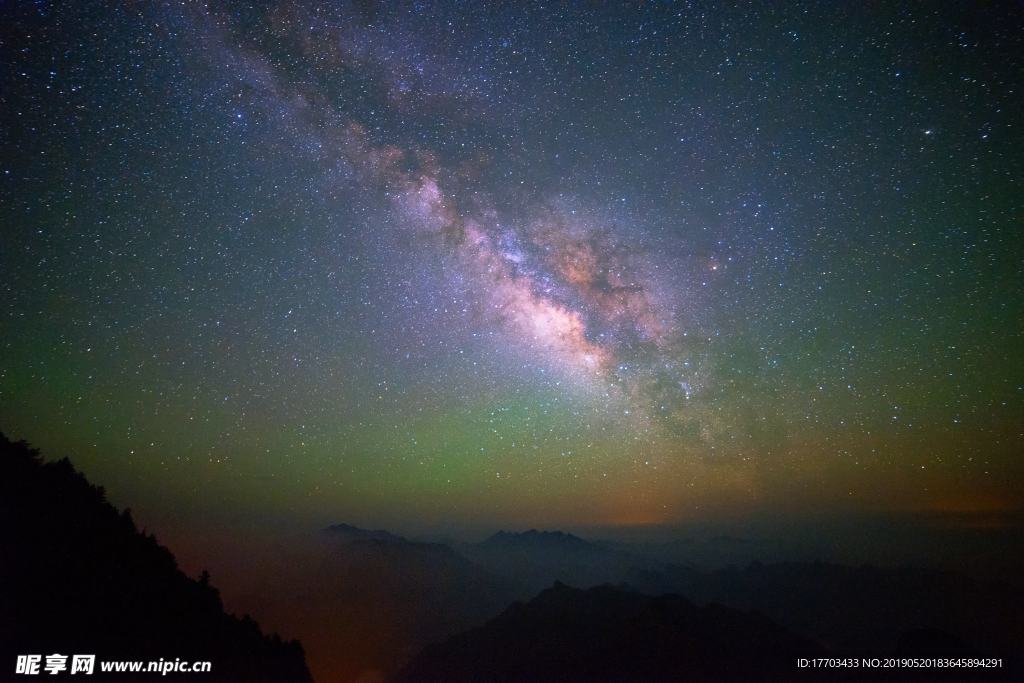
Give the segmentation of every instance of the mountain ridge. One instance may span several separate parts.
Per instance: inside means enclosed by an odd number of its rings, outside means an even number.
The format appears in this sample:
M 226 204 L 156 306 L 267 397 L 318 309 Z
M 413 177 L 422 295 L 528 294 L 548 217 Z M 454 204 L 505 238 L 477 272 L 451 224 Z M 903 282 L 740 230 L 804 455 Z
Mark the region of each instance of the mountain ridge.
M 600 586 L 582 590 L 557 582 L 527 602 L 515 602 L 488 623 L 426 648 L 393 679 L 397 683 L 417 681 L 574 681 L 679 680 L 683 675 L 690 681 L 784 680 L 786 674 L 792 675 L 795 658 L 821 656 L 827 651 L 815 642 L 792 633 L 763 616 L 715 605 L 699 606 L 678 595 L 646 596 L 622 586 Z

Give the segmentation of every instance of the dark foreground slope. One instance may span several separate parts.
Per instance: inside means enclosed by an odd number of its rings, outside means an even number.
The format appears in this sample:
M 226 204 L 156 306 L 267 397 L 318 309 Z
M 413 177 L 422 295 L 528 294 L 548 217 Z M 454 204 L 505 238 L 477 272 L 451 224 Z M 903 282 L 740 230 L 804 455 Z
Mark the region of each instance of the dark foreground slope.
M 652 597 L 609 586 L 580 590 L 556 584 L 527 603 L 516 603 L 487 624 L 427 648 L 403 670 L 396 680 L 405 681 L 758 681 L 791 680 L 796 658 L 821 656 L 824 650 L 815 643 L 795 635 L 763 617 L 714 605 L 699 607 L 675 594 Z
M 0 664 L 5 672 L 13 672 L 17 654 L 94 654 L 101 660 L 211 660 L 212 673 L 190 675 L 217 682 L 306 682 L 311 681 L 300 644 L 264 635 L 249 617 L 240 619 L 225 613 L 218 592 L 204 580 L 191 580 L 178 569 L 173 555 L 150 535 L 140 534 L 127 511 L 119 512 L 105 500 L 103 489 L 90 484 L 67 460 L 44 464 L 24 443 L 12 443 L 0 434 L 0 591 Z M 120 673 L 116 680 L 131 681 L 132 675 Z M 136 678 L 153 681 L 153 673 Z

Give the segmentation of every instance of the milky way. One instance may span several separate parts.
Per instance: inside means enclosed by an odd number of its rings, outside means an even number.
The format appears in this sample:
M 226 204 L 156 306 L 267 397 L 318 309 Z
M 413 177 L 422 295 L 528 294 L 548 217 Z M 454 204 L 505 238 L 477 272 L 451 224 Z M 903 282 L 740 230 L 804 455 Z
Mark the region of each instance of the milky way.
M 256 502 L 280 517 L 384 524 L 413 518 L 446 523 L 631 524 L 820 509 L 1002 510 L 1019 506 L 1022 389 L 1019 94 L 1020 8 L 878 6 L 858 11 L 823 3 L 724 8 L 713 2 L 624 7 L 471 3 L 311 3 L 281 0 L 246 9 L 223 3 L 8 7 L 2 78 L 3 355 L 0 359 L 0 429 L 74 458 L 113 490 L 155 499 L 150 515 L 238 515 Z
M 573 200 L 560 196 L 557 204 L 539 202 L 506 221 L 485 192 L 459 188 L 480 181 L 474 168 L 450 170 L 427 147 L 404 147 L 374 140 L 364 125 L 326 101 L 319 92 L 293 88 L 258 51 L 229 46 L 230 40 L 215 18 L 201 12 L 190 18 L 198 24 L 214 68 L 224 63 L 238 69 L 234 74 L 269 111 L 282 112 L 273 130 L 302 131 L 299 155 L 313 146 L 329 165 L 343 164 L 356 189 L 379 189 L 390 203 L 391 220 L 425 246 L 424 259 L 441 259 L 446 248 L 454 253 L 452 278 L 475 294 L 471 297 L 451 296 L 456 305 L 471 306 L 475 324 L 483 329 L 496 326 L 511 348 L 532 362 L 543 362 L 559 378 L 590 385 L 643 411 L 655 402 L 658 417 L 676 419 L 707 379 L 700 360 L 678 361 L 692 352 L 685 333 L 676 319 L 679 292 L 655 294 L 658 285 L 643 252 L 621 242 L 602 220 L 562 206 Z M 407 82 L 403 58 L 390 51 L 388 61 L 376 54 L 380 34 L 350 31 L 360 14 L 352 7 L 337 7 L 324 13 L 285 6 L 272 22 L 277 39 L 300 43 L 302 57 L 321 68 L 365 70 L 372 74 L 373 86 L 387 91 L 387 100 L 410 98 L 409 86 L 396 87 L 395 82 Z M 438 80 L 451 81 L 456 67 L 447 64 Z M 443 95 L 460 101 L 461 90 L 448 85 Z

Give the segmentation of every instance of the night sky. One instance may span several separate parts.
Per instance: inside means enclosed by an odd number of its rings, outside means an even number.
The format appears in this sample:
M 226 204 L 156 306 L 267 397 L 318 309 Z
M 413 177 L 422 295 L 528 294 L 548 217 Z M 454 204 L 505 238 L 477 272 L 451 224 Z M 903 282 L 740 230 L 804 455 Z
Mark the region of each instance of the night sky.
M 1019 3 L 642 3 L 322 3 L 284 0 L 242 10 L 229 3 L 4 3 L 0 9 L 0 430 L 72 460 L 122 504 L 169 530 L 217 525 L 351 522 L 381 526 L 627 526 L 773 516 L 887 512 L 1000 513 L 1024 507 L 1024 240 L 1022 229 L 1024 10 Z

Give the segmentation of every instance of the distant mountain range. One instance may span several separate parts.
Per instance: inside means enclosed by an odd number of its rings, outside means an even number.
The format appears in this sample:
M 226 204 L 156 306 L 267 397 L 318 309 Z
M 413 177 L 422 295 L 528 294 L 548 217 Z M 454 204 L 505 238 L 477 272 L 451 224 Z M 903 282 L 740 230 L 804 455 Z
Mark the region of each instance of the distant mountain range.
M 516 603 L 485 625 L 428 647 L 405 667 L 395 680 L 405 682 L 446 681 L 452 683 L 479 681 L 509 682 L 584 681 L 757 681 L 794 679 L 796 658 L 822 656 L 826 652 L 819 644 L 794 634 L 763 617 L 715 605 L 700 607 L 677 595 L 646 596 L 620 588 L 606 586 L 582 590 L 556 584 L 526 603 Z
M 676 594 L 647 595 L 619 586 L 603 586 L 582 590 L 557 583 L 526 603 L 516 602 L 488 623 L 425 648 L 392 679 L 395 683 L 492 681 L 498 683 L 623 683 L 635 681 L 739 682 L 830 681 L 1018 681 L 1020 672 L 1019 650 L 1009 650 L 1001 668 L 983 670 L 967 668 L 827 669 L 798 668 L 798 660 L 878 658 L 880 662 L 893 659 L 964 658 L 975 660 L 985 655 L 952 634 L 933 628 L 912 628 L 887 647 L 864 653 L 832 650 L 777 623 L 755 611 L 740 610 L 712 603 L 701 606 Z
M 365 541 L 391 542 L 398 543 L 408 543 L 407 539 L 395 535 L 383 530 L 367 530 L 343 523 L 339 523 L 328 527 L 322 531 L 324 537 L 330 541 L 342 543 L 349 543 Z
M 506 607 L 517 595 L 512 582 L 489 571 L 446 544 L 415 541 L 383 530 L 367 530 L 347 524 L 335 524 L 317 533 L 315 552 L 259 586 L 249 595 L 239 597 L 249 610 L 263 615 L 277 627 L 299 636 L 311 653 L 310 666 L 319 683 L 356 680 L 379 680 L 390 675 L 426 644 L 480 624 Z
M 929 569 L 857 567 L 812 562 L 752 563 L 707 572 L 675 562 L 686 546 L 674 543 L 662 556 L 655 545 L 597 542 L 559 531 L 499 532 L 478 543 L 426 543 L 387 532 L 335 523 L 258 572 L 262 581 L 232 600 L 275 628 L 301 638 L 317 683 L 398 680 L 574 681 L 693 680 L 802 680 L 791 660 L 825 652 L 862 656 L 995 656 L 1015 668 L 1024 649 L 1024 597 L 1015 586 Z M 180 572 L 170 551 L 137 530 L 128 513 L 118 511 L 65 460 L 44 464 L 32 450 L 0 437 L 0 572 L 10 598 L 0 602 L 0 655 L 62 652 L 94 653 L 112 659 L 157 659 L 168 656 L 215 661 L 217 682 L 311 681 L 300 645 L 265 635 L 251 619 L 229 616 L 206 576 L 193 581 Z M 1012 679 L 1018 669 L 982 673 L 985 681 Z M 959 671 L 959 681 L 980 678 Z
M 520 533 L 501 531 L 479 543 L 458 546 L 458 550 L 468 558 L 495 574 L 504 577 L 516 587 L 518 598 L 528 598 L 559 580 L 579 588 L 621 581 L 638 562 L 638 558 L 628 553 L 560 531 L 540 531 L 532 530 Z
M 324 530 L 329 555 L 312 586 L 316 586 L 314 603 L 331 607 L 323 618 L 336 624 L 325 629 L 337 634 L 339 620 L 360 624 L 355 633 L 379 632 L 382 644 L 395 635 L 397 626 L 387 620 L 376 625 L 370 614 L 404 615 L 402 636 L 374 650 L 364 648 L 365 662 L 386 676 L 423 645 L 454 635 L 461 628 L 480 628 L 514 600 L 527 601 L 559 582 L 559 591 L 615 585 L 645 601 L 671 593 L 710 609 L 747 614 L 753 610 L 766 616 L 755 619 L 761 625 L 769 623 L 836 652 L 876 655 L 945 651 L 1008 656 L 1020 651 L 1019 593 L 1013 587 L 931 570 L 856 568 L 818 563 L 751 564 L 743 568 L 703 571 L 655 559 L 647 547 L 643 554 L 631 554 L 627 546 L 594 542 L 560 531 L 499 532 L 482 541 L 453 546 L 409 540 L 385 531 L 369 531 L 342 524 Z M 505 645 L 518 652 L 518 635 L 503 628 L 488 633 L 505 633 L 510 640 Z M 566 601 L 567 609 L 589 609 L 584 601 Z M 404 669 L 403 681 L 418 672 L 427 675 L 427 668 Z M 353 634 L 335 642 L 350 643 Z M 399 642 L 418 646 L 399 649 Z M 415 667 L 428 666 L 421 657 Z M 444 656 L 456 659 L 455 649 Z M 395 596 L 404 596 L 399 607 Z
M 559 531 L 539 531 L 532 529 L 524 532 L 508 532 L 503 530 L 498 532 L 479 544 L 480 548 L 499 548 L 503 550 L 510 548 L 550 549 L 556 549 L 565 551 L 574 550 L 581 552 L 590 552 L 598 547 L 572 534 Z
M 855 567 L 819 562 L 797 562 L 766 564 L 754 562 L 744 567 L 730 567 L 713 571 L 700 571 L 674 564 L 654 569 L 633 569 L 623 580 L 637 589 L 649 593 L 676 592 L 700 603 L 717 602 L 745 610 L 756 610 L 801 633 L 806 634 L 839 651 L 865 653 L 889 652 L 905 633 L 916 629 L 934 629 L 958 635 L 980 651 L 993 655 L 1014 655 L 1024 652 L 1024 592 L 1001 582 L 975 580 L 952 572 L 910 567 L 895 568 Z

